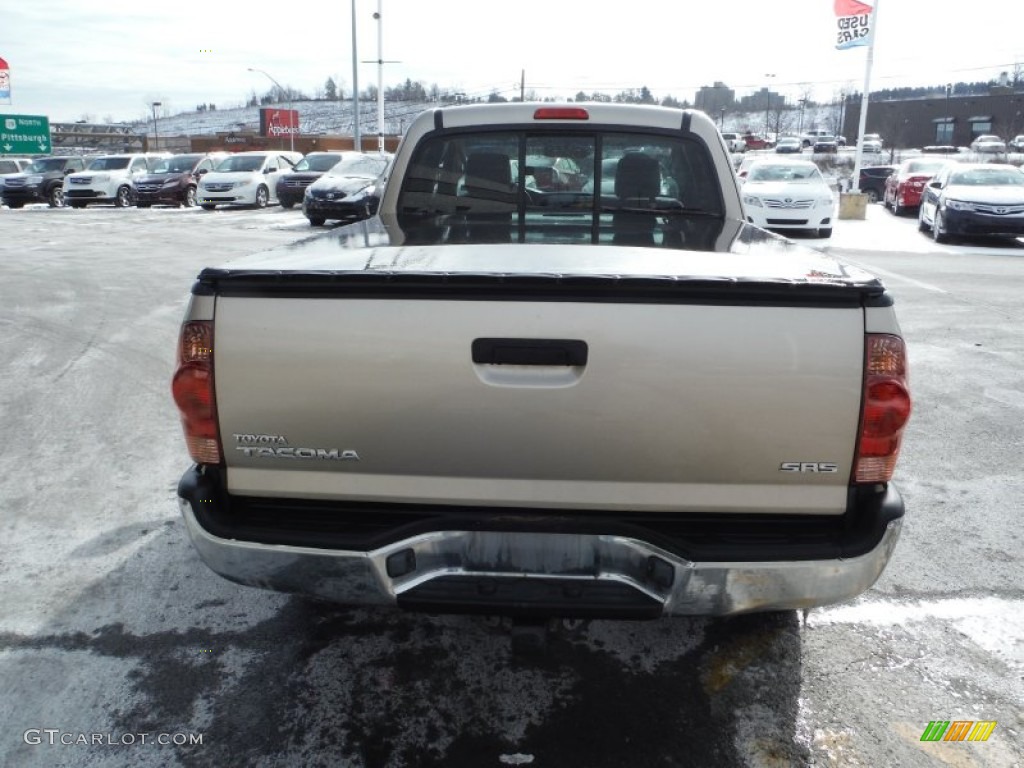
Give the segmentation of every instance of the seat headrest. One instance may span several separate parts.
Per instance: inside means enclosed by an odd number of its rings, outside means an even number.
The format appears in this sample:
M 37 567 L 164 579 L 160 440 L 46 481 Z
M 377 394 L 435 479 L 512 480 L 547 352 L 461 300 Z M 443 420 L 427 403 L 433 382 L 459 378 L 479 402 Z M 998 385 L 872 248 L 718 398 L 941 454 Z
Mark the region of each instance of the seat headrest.
M 639 151 L 625 154 L 618 162 L 615 177 L 615 195 L 620 198 L 653 198 L 659 195 L 661 187 L 661 177 L 659 164 L 656 159 Z
M 471 154 L 466 158 L 465 171 L 467 179 L 467 185 L 476 186 L 480 180 L 508 186 L 512 183 L 510 159 L 507 155 L 497 152 L 479 152 Z

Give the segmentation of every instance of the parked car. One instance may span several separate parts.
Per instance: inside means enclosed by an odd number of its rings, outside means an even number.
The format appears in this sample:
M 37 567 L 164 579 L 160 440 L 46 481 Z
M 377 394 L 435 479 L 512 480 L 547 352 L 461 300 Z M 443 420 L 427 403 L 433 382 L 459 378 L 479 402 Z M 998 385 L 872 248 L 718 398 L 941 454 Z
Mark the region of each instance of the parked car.
M 962 163 L 945 165 L 925 187 L 919 209 L 919 230 L 931 231 L 935 242 L 946 242 L 953 237 L 999 236 L 1015 238 L 1024 236 L 1024 172 L 1010 165 L 991 163 Z
M 908 209 L 919 207 L 921 200 L 922 192 L 926 184 L 946 165 L 947 161 L 939 159 L 921 158 L 913 158 L 905 161 L 886 178 L 884 188 L 884 204 L 896 215 L 900 215 Z
M 770 149 L 774 147 L 774 143 L 771 139 L 755 134 L 746 134 L 742 137 L 744 141 L 746 148 L 754 150 Z
M 345 152 L 343 159 L 305 188 L 302 204 L 304 214 L 312 226 L 321 226 L 328 220 L 355 221 L 367 218 L 375 214 L 383 188 L 384 178 L 393 156 L 387 153 L 375 154 L 352 152 Z
M 32 161 L 28 158 L 20 158 L 0 157 L 0 180 L 9 175 L 17 174 L 24 170 Z M 0 181 L 1 186 L 3 181 Z
M 741 189 L 744 208 L 747 221 L 765 229 L 776 230 L 799 230 L 814 233 L 821 237 L 831 237 L 835 200 L 831 187 L 813 161 L 765 156 L 750 164 Z
M 787 137 L 780 137 L 775 147 L 775 152 L 780 154 L 785 153 L 801 153 L 803 148 L 801 138 L 793 136 Z
M 831 137 L 823 137 L 816 140 L 812 146 L 812 152 L 815 154 L 834 154 L 838 152 L 838 142 L 835 136 Z
M 134 202 L 134 182 L 144 176 L 170 153 L 130 153 L 100 156 L 93 159 L 84 171 L 69 174 L 64 178 L 63 189 L 66 205 L 75 208 L 82 208 L 92 203 L 112 204 L 118 207 L 128 207 Z
M 865 138 L 861 146 L 861 152 L 869 154 L 880 154 L 883 150 L 883 146 L 881 140 L 869 139 Z
M 591 178 L 592 173 L 586 173 L 578 161 L 572 157 L 539 155 L 526 155 L 526 174 L 534 178 L 537 189 L 547 192 L 556 191 L 580 191 Z
M 811 129 L 801 135 L 801 140 L 804 147 L 812 147 L 817 140 L 825 138 L 825 139 L 834 137 L 833 133 L 826 129 Z
M 1021 134 L 1014 137 L 1008 144 L 1009 149 L 1015 152 L 1024 152 L 1024 134 Z
M 145 208 L 155 204 L 166 204 L 178 206 L 192 207 L 196 206 L 196 189 L 200 177 L 207 173 L 228 155 L 223 152 L 205 154 L 199 153 L 179 154 L 166 158 L 153 167 L 150 172 L 135 181 L 135 202 L 137 207 Z
M 1005 153 L 1007 149 L 1006 143 L 1000 138 L 994 135 L 981 135 L 974 139 L 970 145 L 970 149 L 975 152 L 982 154 L 996 154 Z
M 307 187 L 340 162 L 347 156 L 363 156 L 360 152 L 345 152 L 339 151 L 319 151 L 309 153 L 298 162 L 293 169 L 280 177 L 277 183 L 277 197 L 280 204 L 283 208 L 291 208 L 297 204 L 301 204 Z
M 745 151 L 746 147 L 746 143 L 743 138 L 739 133 L 731 132 L 723 132 L 722 136 L 730 152 L 737 153 Z
M 61 156 L 35 158 L 22 172 L 5 177 L 2 189 L 2 203 L 13 209 L 22 208 L 26 203 L 46 202 L 52 207 L 61 207 L 64 203 L 63 181 L 67 174 L 83 170 L 86 162 L 81 157 Z
M 197 190 L 197 199 L 203 210 L 213 210 L 219 205 L 243 205 L 265 208 L 268 204 L 277 202 L 277 180 L 292 169 L 302 158 L 302 153 L 282 150 L 242 151 L 227 157 L 200 180 Z
M 858 187 L 861 192 L 866 194 L 870 203 L 876 203 L 883 199 L 886 179 L 896 170 L 897 166 L 891 165 L 863 166 L 860 171 Z

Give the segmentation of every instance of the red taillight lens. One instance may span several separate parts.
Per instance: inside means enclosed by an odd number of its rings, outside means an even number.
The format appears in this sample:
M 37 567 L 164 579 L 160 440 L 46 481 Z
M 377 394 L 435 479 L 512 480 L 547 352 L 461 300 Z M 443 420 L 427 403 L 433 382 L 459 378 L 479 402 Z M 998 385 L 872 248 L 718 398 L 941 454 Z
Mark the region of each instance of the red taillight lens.
M 186 441 L 191 458 L 198 464 L 218 464 L 223 460 L 217 420 L 213 372 L 213 323 L 209 321 L 192 321 L 183 324 L 178 349 L 178 365 L 171 382 L 172 394 L 180 413 Z
M 893 474 L 901 443 L 903 430 L 911 414 L 911 400 L 908 387 L 907 360 L 904 342 L 899 337 L 886 334 L 868 334 L 867 340 L 861 425 L 855 467 L 855 481 L 862 483 L 888 482 Z

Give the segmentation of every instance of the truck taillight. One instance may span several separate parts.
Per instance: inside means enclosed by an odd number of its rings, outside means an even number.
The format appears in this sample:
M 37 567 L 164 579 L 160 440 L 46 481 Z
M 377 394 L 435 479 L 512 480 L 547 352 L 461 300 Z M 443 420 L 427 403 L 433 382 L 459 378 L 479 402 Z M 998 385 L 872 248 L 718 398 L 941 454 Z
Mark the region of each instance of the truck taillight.
M 886 334 L 868 334 L 866 338 L 866 352 L 860 432 L 855 463 L 854 481 L 860 483 L 876 483 L 887 482 L 891 479 L 899 452 L 903 431 L 911 413 L 911 400 L 908 387 L 908 375 L 906 349 L 903 340 L 897 336 Z
M 182 424 L 189 453 L 194 462 L 200 464 L 218 464 L 223 460 L 217 419 L 213 372 L 213 321 L 191 321 L 183 324 L 179 339 L 177 368 L 172 378 L 172 395 L 181 414 Z

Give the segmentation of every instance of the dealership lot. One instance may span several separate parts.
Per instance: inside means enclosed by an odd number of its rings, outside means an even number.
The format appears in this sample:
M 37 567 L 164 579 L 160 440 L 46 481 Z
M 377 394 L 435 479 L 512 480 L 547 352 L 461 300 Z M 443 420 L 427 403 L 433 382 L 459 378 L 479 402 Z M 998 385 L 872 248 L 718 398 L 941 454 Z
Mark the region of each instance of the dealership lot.
M 341 609 L 225 583 L 201 565 L 184 535 L 173 492 L 187 459 L 168 385 L 179 323 L 192 281 L 201 267 L 317 234 L 298 210 L 52 209 L 39 205 L 0 211 L 0 346 L 5 362 L 0 388 L 4 442 L 0 457 L 0 527 L 6 544 L 0 563 L 0 764 L 25 766 L 218 765 L 484 766 L 763 765 L 1024 765 L 1024 528 L 1024 473 L 1019 456 L 1024 442 L 1024 246 L 998 242 L 939 246 L 917 231 L 917 222 L 871 205 L 866 221 L 837 221 L 832 239 L 803 239 L 880 274 L 893 293 L 910 352 L 915 409 L 896 479 L 909 513 L 890 567 L 871 591 L 853 603 L 800 615 L 563 626 L 540 651 L 513 653 L 507 627 L 483 619 Z M 934 720 L 997 722 L 988 742 L 921 742 L 922 732 Z

